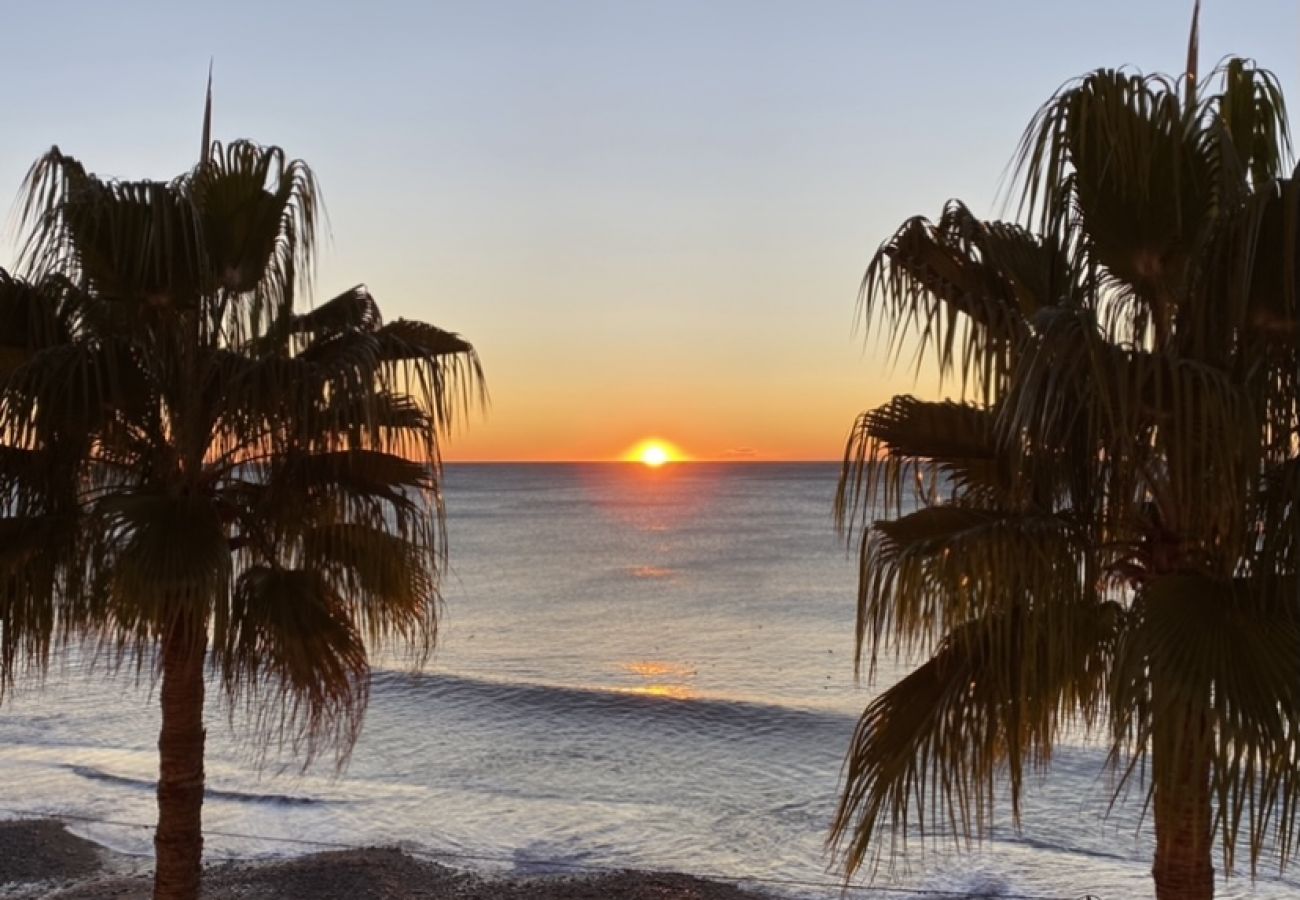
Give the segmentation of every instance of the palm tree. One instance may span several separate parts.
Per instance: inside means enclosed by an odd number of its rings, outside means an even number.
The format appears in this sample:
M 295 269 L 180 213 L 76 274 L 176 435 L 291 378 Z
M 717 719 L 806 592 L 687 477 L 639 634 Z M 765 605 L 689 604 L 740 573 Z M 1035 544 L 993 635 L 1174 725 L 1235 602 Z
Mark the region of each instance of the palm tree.
M 153 660 L 161 686 L 155 898 L 198 897 L 202 841 L 205 665 L 231 706 L 249 714 L 256 735 L 311 757 L 333 747 L 342 763 L 357 735 L 368 692 L 369 649 L 393 638 L 423 655 L 433 644 L 443 550 L 440 437 L 482 384 L 474 348 L 456 335 L 417 321 L 384 321 L 369 291 L 357 286 L 307 312 L 297 312 L 295 291 L 311 270 L 319 204 L 313 173 L 278 148 L 207 142 L 203 158 L 193 170 L 170 182 L 102 180 L 55 147 L 32 167 L 22 206 L 24 279 L 0 273 L 0 486 L 7 506 L 0 528 L 0 673 L 6 682 L 25 666 L 44 667 L 52 641 L 87 635 L 111 650 L 110 659 Z
M 903 395 L 860 417 L 850 435 L 837 500 L 837 521 L 861 545 L 856 646 L 872 672 L 881 652 L 926 654 L 925 662 L 870 703 L 855 730 L 831 841 L 848 873 L 887 862 L 913 836 L 987 834 L 1003 789 L 1018 826 L 1024 775 L 1045 769 L 1062 734 L 1085 731 L 1108 742 L 1117 799 L 1136 788 L 1151 810 L 1155 830 L 1154 883 L 1160 900 L 1212 898 L 1216 846 L 1229 873 L 1243 848 L 1253 877 L 1267 847 L 1286 859 L 1295 852 L 1300 796 L 1300 335 L 1300 178 L 1286 171 L 1290 148 L 1282 96 L 1273 75 L 1233 58 L 1200 84 L 1193 65 L 1181 80 L 1103 69 L 1066 86 L 1040 110 L 1018 152 L 1021 222 L 984 221 L 954 200 L 936 221 L 912 218 L 881 246 L 867 269 L 860 298 L 869 322 L 890 334 L 894 352 L 909 342 L 962 385 L 960 401 L 934 402 Z

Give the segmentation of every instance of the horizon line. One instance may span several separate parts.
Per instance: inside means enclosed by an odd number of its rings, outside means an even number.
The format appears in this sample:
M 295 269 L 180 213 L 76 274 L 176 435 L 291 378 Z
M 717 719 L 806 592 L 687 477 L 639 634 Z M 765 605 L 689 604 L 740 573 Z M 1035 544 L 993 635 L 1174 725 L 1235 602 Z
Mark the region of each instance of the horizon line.
M 443 465 L 580 465 L 599 464 L 645 466 L 640 460 L 608 459 L 464 459 L 460 460 L 444 459 Z M 829 463 L 842 464 L 843 458 L 756 459 L 740 458 L 733 459 L 720 458 L 716 459 L 695 459 L 673 460 L 664 463 L 662 467 L 668 467 L 676 465 L 718 464 L 731 465 L 825 464 Z

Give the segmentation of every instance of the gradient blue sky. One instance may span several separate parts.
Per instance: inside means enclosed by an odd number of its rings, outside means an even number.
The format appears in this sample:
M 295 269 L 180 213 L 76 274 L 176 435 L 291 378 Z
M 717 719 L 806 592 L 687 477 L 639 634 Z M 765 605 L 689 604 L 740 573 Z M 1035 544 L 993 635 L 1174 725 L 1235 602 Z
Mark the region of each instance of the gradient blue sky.
M 467 335 L 482 351 L 494 403 L 448 446 L 449 459 L 611 459 L 648 434 L 665 437 L 700 459 L 749 450 L 759 458 L 835 458 L 855 413 L 912 384 L 851 333 L 857 282 L 871 251 L 905 216 L 936 213 L 950 195 L 991 213 L 1002 173 L 1031 114 L 1065 80 L 1094 68 L 1129 63 L 1146 71 L 1182 71 L 1191 2 L 1184 0 L 965 2 L 461 2 L 453 3 L 5 3 L 0 21 L 1 195 L 15 193 L 30 161 L 54 142 L 103 175 L 166 177 L 187 169 L 196 156 L 208 57 L 215 57 L 215 136 L 280 144 L 315 167 L 332 221 L 318 276 L 321 296 L 366 281 L 390 316 L 420 317 Z M 1300 18 L 1295 1 L 1207 0 L 1201 21 L 1204 66 L 1229 53 L 1250 55 L 1277 72 L 1294 103 L 1300 104 Z M 12 244 L 0 244 L 0 266 L 13 264 Z

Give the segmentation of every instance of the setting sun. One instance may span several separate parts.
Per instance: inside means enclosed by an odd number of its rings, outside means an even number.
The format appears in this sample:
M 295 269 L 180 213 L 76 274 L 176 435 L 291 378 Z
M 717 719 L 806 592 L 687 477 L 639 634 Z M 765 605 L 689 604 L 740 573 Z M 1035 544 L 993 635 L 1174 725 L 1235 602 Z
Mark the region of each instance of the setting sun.
M 644 464 L 651 466 L 658 466 L 667 462 L 669 458 L 667 452 L 663 447 L 656 445 L 648 446 L 642 453 L 641 460 Z
M 639 443 L 626 453 L 623 458 L 627 461 L 638 462 L 650 467 L 656 468 L 670 462 L 678 462 L 686 459 L 680 450 L 668 442 L 656 439 L 648 439 Z

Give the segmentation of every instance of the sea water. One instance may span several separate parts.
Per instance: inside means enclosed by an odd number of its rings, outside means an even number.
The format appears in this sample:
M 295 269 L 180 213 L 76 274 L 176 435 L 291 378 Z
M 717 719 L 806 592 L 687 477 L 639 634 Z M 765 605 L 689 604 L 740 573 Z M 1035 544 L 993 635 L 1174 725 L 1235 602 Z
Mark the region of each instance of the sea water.
M 825 845 L 854 721 L 875 693 L 908 671 L 907 661 L 884 660 L 873 683 L 855 679 L 852 650 L 857 561 L 833 527 L 831 512 L 838 466 L 825 464 L 678 464 L 652 469 L 633 464 L 448 466 L 445 479 L 450 557 L 437 653 L 420 671 L 387 657 L 375 675 L 369 711 L 349 765 L 337 774 L 328 760 L 308 770 L 255 759 L 215 697 L 209 712 L 205 849 L 208 857 L 286 855 L 331 845 L 399 844 L 451 864 L 516 873 L 575 872 L 591 866 L 670 869 L 717 877 L 768 879 L 767 888 L 791 895 L 820 895 L 815 883 L 841 883 Z M 75 831 L 120 851 L 148 854 L 156 767 L 157 695 L 128 672 L 111 676 L 72 655 L 58 663 L 43 688 L 24 684 L 0 712 L 0 815 L 49 814 L 69 817 Z M 1058 748 L 1049 774 L 1031 784 L 1019 832 L 1003 808 L 992 837 L 959 852 L 950 842 L 910 846 L 906 862 L 878 872 L 875 884 L 942 896 L 949 890 L 983 896 L 1150 898 L 1150 835 L 1140 823 L 1140 797 L 1107 813 L 1112 791 L 1103 749 L 1080 738 Z M 1295 897 L 1300 883 L 1277 875 L 1275 865 L 1254 884 L 1242 876 L 1219 886 L 1220 897 Z

